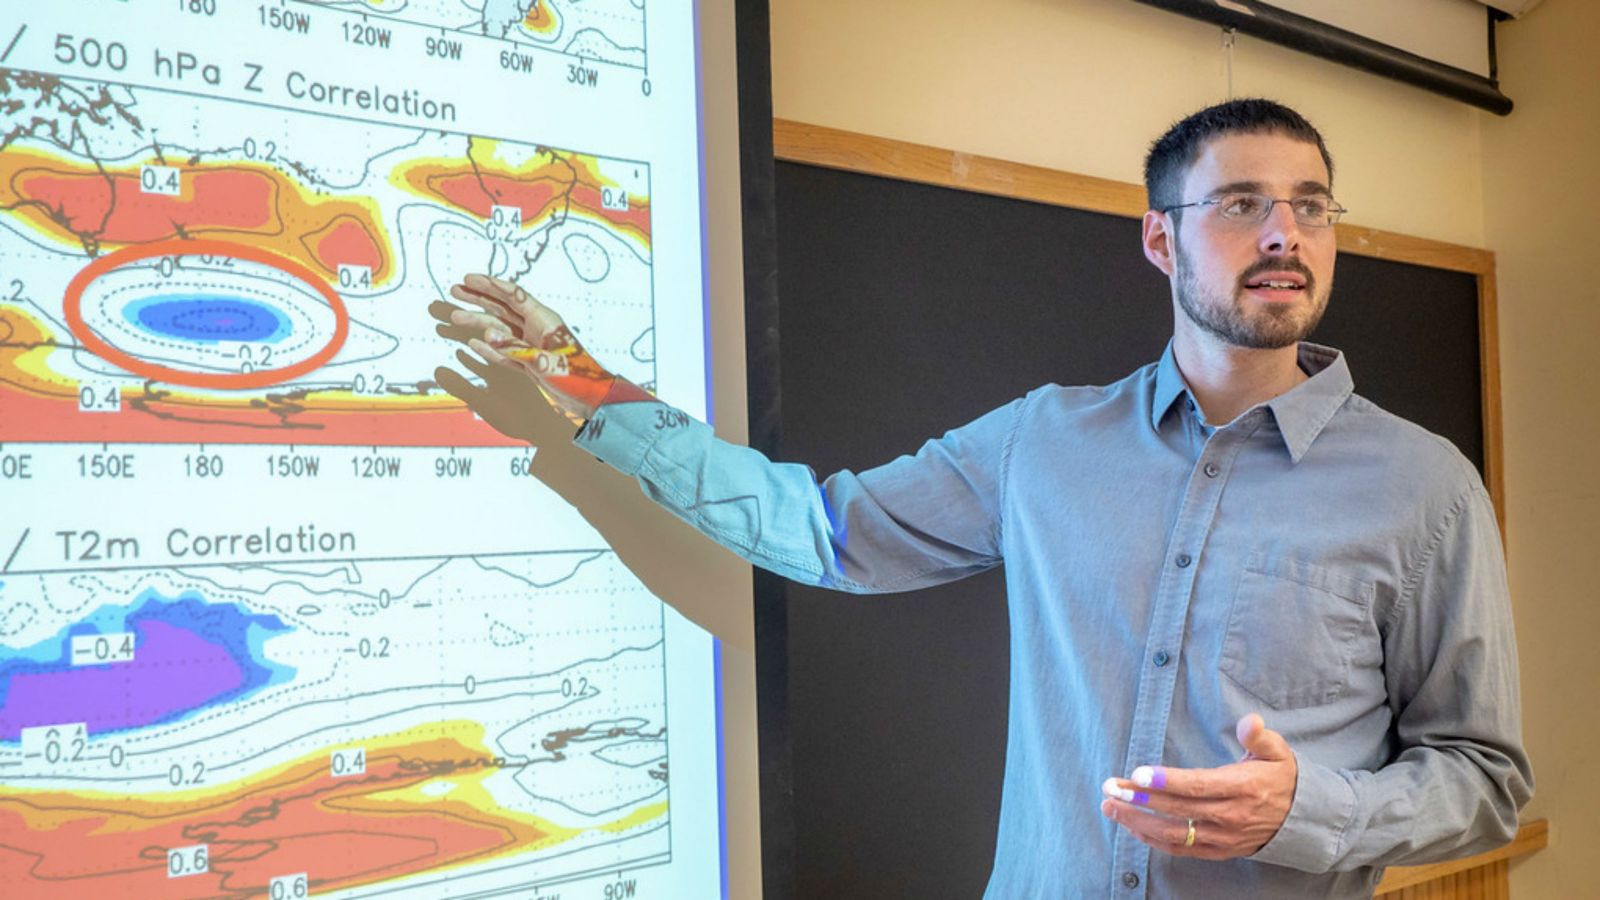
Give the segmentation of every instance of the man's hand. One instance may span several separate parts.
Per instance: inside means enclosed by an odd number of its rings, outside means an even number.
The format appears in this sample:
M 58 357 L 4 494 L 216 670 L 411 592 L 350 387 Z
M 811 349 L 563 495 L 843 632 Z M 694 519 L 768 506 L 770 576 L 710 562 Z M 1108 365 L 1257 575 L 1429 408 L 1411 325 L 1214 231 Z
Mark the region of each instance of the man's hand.
M 1239 719 L 1235 732 L 1246 753 L 1241 762 L 1210 769 L 1182 769 L 1143 765 L 1134 770 L 1132 779 L 1106 779 L 1101 812 L 1149 846 L 1172 855 L 1218 860 L 1251 855 L 1263 847 L 1279 830 L 1293 802 L 1297 775 L 1297 761 L 1283 736 L 1266 728 L 1261 715 L 1251 714 Z M 1186 845 L 1193 820 L 1193 842 Z
M 533 377 L 549 399 L 569 417 L 579 421 L 588 420 L 606 399 L 650 399 L 648 394 L 608 371 L 589 355 L 559 315 L 513 283 L 486 275 L 470 274 L 449 290 L 454 299 L 477 306 L 481 311 L 458 308 L 450 313 L 450 323 L 478 332 L 467 340 L 468 346 L 488 363 L 513 367 Z

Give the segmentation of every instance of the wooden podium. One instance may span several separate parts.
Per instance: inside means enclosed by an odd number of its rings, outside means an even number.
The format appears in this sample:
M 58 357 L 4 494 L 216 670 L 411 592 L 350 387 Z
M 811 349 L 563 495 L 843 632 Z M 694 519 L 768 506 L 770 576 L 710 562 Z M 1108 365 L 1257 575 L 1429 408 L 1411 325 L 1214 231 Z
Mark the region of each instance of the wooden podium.
M 1486 853 L 1447 862 L 1420 866 L 1389 868 L 1375 892 L 1375 896 L 1398 900 L 1506 900 L 1509 896 L 1509 860 L 1540 850 L 1548 844 L 1548 821 L 1539 819 L 1523 824 L 1511 844 Z

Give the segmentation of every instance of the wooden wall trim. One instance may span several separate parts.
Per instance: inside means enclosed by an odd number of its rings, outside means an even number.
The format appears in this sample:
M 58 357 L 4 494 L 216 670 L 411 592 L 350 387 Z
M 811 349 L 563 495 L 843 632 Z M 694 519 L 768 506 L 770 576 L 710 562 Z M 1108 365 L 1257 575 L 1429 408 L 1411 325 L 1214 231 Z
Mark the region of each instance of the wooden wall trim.
M 1491 251 L 1349 224 L 1341 223 L 1336 226 L 1339 252 L 1483 276 L 1492 273 L 1494 268 L 1494 257 Z
M 1144 189 L 1132 184 L 818 126 L 779 119 L 774 120 L 774 151 L 777 159 L 794 162 L 1110 214 L 1140 218 L 1146 209 Z
M 774 154 L 780 160 L 1139 219 L 1147 209 L 1144 188 L 1138 185 L 782 119 L 774 119 Z M 1336 226 L 1339 252 L 1473 274 L 1478 281 L 1482 407 L 1484 426 L 1484 474 L 1504 540 L 1506 515 L 1503 476 L 1503 449 L 1494 254 L 1486 250 L 1342 223 Z
M 1507 527 L 1504 478 L 1503 422 L 1498 335 L 1497 278 L 1492 253 L 1486 271 L 1478 274 L 1478 298 L 1482 408 L 1484 431 L 1484 478 L 1494 507 L 1503 545 L 1506 541 Z
M 1110 214 L 1139 218 L 1147 209 L 1144 188 L 1139 185 L 781 119 L 774 119 L 774 150 L 776 159 Z M 1337 227 L 1339 251 L 1483 276 L 1493 271 L 1493 254 L 1486 250 L 1342 223 Z
M 1548 845 L 1548 820 L 1536 819 L 1523 824 L 1510 844 L 1485 853 L 1440 863 L 1418 866 L 1390 867 L 1375 891 L 1375 896 L 1398 892 L 1405 888 L 1441 879 L 1456 873 L 1489 865 L 1498 861 L 1507 860 L 1534 852 Z

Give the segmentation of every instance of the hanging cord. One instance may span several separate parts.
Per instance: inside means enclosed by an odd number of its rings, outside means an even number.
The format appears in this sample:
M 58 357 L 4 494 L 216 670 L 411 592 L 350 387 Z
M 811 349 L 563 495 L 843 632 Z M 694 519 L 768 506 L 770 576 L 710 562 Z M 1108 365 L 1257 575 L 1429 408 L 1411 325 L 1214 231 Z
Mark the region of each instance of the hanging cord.
M 1222 46 L 1227 86 L 1227 99 L 1231 100 L 1234 96 L 1233 77 L 1233 54 L 1237 30 L 1232 27 L 1224 27 L 1222 31 Z

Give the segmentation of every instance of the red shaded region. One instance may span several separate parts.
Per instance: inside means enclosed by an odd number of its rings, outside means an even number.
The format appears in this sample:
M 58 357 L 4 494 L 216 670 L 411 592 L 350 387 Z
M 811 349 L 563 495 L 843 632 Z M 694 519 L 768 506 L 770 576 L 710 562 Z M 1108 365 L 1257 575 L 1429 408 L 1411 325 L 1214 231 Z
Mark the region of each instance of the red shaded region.
M 454 400 L 445 408 L 320 409 L 308 398 L 266 396 L 246 404 L 226 405 L 212 400 L 182 399 L 159 394 L 146 395 L 138 388 L 124 389 L 121 413 L 79 414 L 74 391 L 47 397 L 0 382 L 0 442 L 115 442 L 244 444 L 273 443 L 338 446 L 440 446 L 481 447 L 522 446 L 526 443 L 499 433 Z
M 389 880 L 533 848 L 554 837 L 524 820 L 449 797 L 418 800 L 406 790 L 433 781 L 453 781 L 464 767 L 480 771 L 487 761 L 452 741 L 441 740 L 372 754 L 362 775 L 334 778 L 325 754 L 268 777 L 188 800 L 159 795 L 102 798 L 61 793 L 0 797 L 0 885 L 72 897 L 211 897 L 233 895 L 262 896 L 272 878 L 289 873 L 308 872 L 312 894 Z M 208 848 L 209 872 L 170 879 L 166 851 L 199 844 Z
M 356 217 L 342 214 L 317 231 L 305 236 L 302 242 L 318 263 L 331 273 L 337 272 L 339 265 L 368 266 L 375 280 L 383 275 L 384 258 L 378 241 Z
M 649 205 L 630 197 L 630 204 L 627 210 L 608 209 L 603 206 L 601 190 L 585 183 L 574 186 L 572 193 L 573 202 L 616 225 L 632 229 L 647 239 L 650 235 Z
M 276 182 L 261 173 L 242 169 L 213 169 L 184 173 L 182 193 L 174 196 L 142 192 L 138 174 L 101 174 L 29 168 L 18 173 L 12 182 L 18 195 L 56 209 L 74 233 L 95 235 L 100 241 L 117 244 L 144 243 L 186 234 L 220 230 L 247 231 L 278 230 Z
M 428 179 L 428 187 L 452 204 L 485 219 L 489 218 L 494 205 L 517 207 L 522 210 L 523 222 L 531 223 L 541 217 L 545 210 L 558 195 L 558 184 L 546 178 L 527 182 L 488 173 L 480 177 L 471 173 L 464 174 L 435 176 Z

